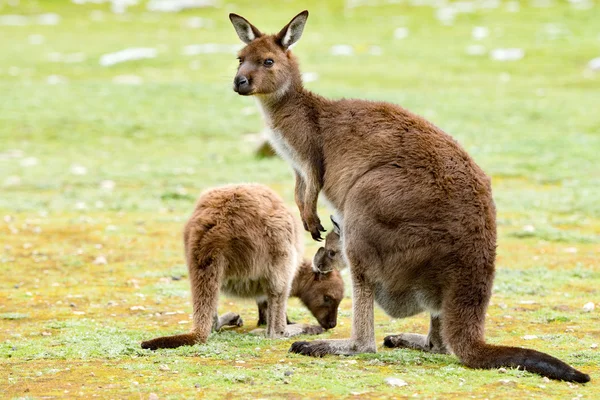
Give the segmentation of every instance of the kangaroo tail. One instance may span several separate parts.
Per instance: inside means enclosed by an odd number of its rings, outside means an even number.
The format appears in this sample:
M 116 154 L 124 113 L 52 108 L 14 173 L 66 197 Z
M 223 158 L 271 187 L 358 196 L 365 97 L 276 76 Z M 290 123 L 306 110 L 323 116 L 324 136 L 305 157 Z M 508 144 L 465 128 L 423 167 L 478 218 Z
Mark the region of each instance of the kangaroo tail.
M 472 368 L 491 369 L 502 367 L 520 368 L 555 380 L 559 380 L 582 383 L 590 382 L 590 376 L 577 370 L 560 360 L 547 354 L 535 350 L 524 348 L 501 346 L 497 346 L 484 343 L 479 343 L 462 353 L 457 355 L 465 365 Z
M 487 279 L 470 281 L 467 277 L 462 279 L 463 285 L 459 279 L 444 300 L 442 322 L 442 335 L 445 343 L 449 344 L 453 351 L 465 365 L 472 368 L 491 369 L 502 367 L 520 368 L 552 379 L 584 383 L 590 380 L 589 376 L 575 369 L 564 362 L 547 354 L 535 350 L 523 348 L 492 345 L 485 343 L 484 336 L 485 315 L 487 306 L 491 293 L 491 283 L 493 279 L 493 269 L 489 268 Z M 479 276 L 484 275 L 480 269 Z
M 193 227 L 188 225 L 184 233 L 184 243 L 189 274 L 193 311 L 193 328 L 191 333 L 170 336 L 160 337 L 141 343 L 142 348 L 154 350 L 160 348 L 174 348 L 186 345 L 193 345 L 197 343 L 205 343 L 215 324 L 221 279 L 225 265 L 225 258 L 220 253 L 217 242 L 210 235 L 211 226 L 202 224 Z
M 192 333 L 184 334 L 170 336 L 158 337 L 141 343 L 141 347 L 144 349 L 156 350 L 162 348 L 175 348 L 188 345 L 191 346 L 198 342 L 198 336 Z

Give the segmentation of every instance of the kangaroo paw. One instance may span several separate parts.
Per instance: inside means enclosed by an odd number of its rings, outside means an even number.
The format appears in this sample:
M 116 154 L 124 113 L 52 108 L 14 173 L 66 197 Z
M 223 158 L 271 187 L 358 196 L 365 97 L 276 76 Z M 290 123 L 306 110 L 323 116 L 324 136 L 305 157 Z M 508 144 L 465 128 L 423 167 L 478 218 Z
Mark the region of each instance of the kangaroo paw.
M 411 333 L 403 333 L 396 335 L 391 335 L 384 338 L 384 346 L 390 348 L 406 348 L 419 350 L 434 353 L 445 354 L 449 354 L 449 352 L 445 346 L 446 345 L 440 344 L 432 343 L 426 335 L 423 335 Z
M 291 324 L 286 326 L 284 337 L 290 337 L 302 334 L 311 335 L 315 335 L 323 333 L 324 329 L 320 326 L 304 324 Z
M 376 353 L 375 344 L 366 344 L 362 345 L 352 340 L 318 340 L 313 342 L 301 341 L 293 343 L 289 351 L 293 353 L 316 357 L 322 357 L 328 354 L 349 355 L 361 353 Z

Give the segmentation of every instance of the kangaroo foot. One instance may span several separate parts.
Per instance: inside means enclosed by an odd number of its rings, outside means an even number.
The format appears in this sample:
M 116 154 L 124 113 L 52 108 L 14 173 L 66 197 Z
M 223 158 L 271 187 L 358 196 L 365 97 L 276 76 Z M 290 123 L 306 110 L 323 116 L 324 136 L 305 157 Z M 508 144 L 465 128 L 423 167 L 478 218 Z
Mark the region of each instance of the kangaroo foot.
M 350 355 L 362 353 L 375 353 L 376 349 L 374 344 L 362 344 L 350 339 L 344 340 L 320 340 L 309 342 L 305 341 L 301 341 L 293 343 L 289 351 L 289 352 L 316 357 L 322 357 L 328 354 L 346 355 Z
M 243 327 L 243 320 L 240 315 L 232 312 L 228 312 L 218 317 L 218 321 L 216 325 L 216 331 L 218 331 L 225 327 Z
M 390 348 L 407 348 L 425 351 L 428 352 L 442 354 L 448 354 L 450 353 L 447 348 L 443 343 L 435 343 L 426 335 L 410 333 L 403 333 L 396 335 L 391 335 L 384 338 L 384 346 Z
M 286 326 L 284 336 L 287 337 L 291 337 L 302 334 L 311 335 L 317 335 L 323 333 L 324 329 L 321 327 L 316 325 L 300 324 L 290 324 Z

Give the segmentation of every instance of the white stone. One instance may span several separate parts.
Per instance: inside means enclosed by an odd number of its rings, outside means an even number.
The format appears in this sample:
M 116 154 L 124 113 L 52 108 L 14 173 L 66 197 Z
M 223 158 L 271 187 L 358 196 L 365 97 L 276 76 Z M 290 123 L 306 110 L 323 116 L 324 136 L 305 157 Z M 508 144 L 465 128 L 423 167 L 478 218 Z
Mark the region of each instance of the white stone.
M 523 58 L 525 54 L 524 50 L 519 48 L 499 48 L 491 51 L 490 54 L 491 59 L 498 61 L 515 61 L 519 60 Z
M 29 43 L 33 45 L 40 45 L 44 43 L 45 39 L 45 38 L 43 35 L 39 34 L 30 34 L 28 38 Z
M 134 85 L 138 85 L 143 83 L 143 78 L 137 75 L 118 75 L 114 77 L 113 76 L 112 82 L 118 84 Z
M 409 35 L 409 29 L 405 27 L 399 27 L 395 29 L 394 34 L 394 38 L 397 39 L 404 39 L 408 37 Z
M 595 304 L 592 302 L 587 302 L 583 307 L 583 311 L 586 312 L 592 312 L 595 308 Z
M 535 227 L 532 225 L 527 225 L 523 226 L 523 231 L 526 232 L 531 233 L 535 232 Z
M 237 44 L 233 45 L 225 44 L 205 43 L 203 44 L 194 44 L 185 46 L 182 51 L 182 55 L 192 56 L 202 54 L 213 54 L 218 53 L 231 54 L 235 54 L 242 46 Z
M 50 85 L 55 85 L 68 83 L 68 79 L 66 77 L 58 75 L 49 75 L 46 79 L 46 83 Z
M 99 61 L 100 65 L 106 67 L 125 62 L 135 60 L 156 58 L 157 54 L 157 49 L 153 48 L 137 47 L 135 48 L 129 48 L 119 51 L 102 55 Z
M 94 259 L 93 264 L 98 265 L 105 265 L 108 263 L 106 257 L 102 255 L 98 256 L 97 256 L 95 260 Z
M 336 56 L 350 56 L 354 55 L 354 49 L 351 45 L 337 44 L 339 45 L 335 45 L 330 48 L 330 54 Z
M 536 335 L 526 335 L 522 337 L 524 338 L 522 339 L 527 340 L 534 340 L 538 338 Z
M 588 64 L 588 68 L 594 71 L 600 71 L 600 57 L 599 57 L 592 59 Z
M 409 384 L 407 382 L 399 378 L 391 377 L 389 377 L 385 379 L 385 382 L 389 385 L 393 387 L 401 387 L 406 386 Z
M 481 40 L 485 38 L 489 35 L 489 29 L 486 27 L 477 26 L 479 27 L 474 27 L 472 30 L 472 35 L 473 39 L 477 40 Z
M 319 77 L 318 73 L 314 72 L 305 72 L 303 73 L 302 74 L 302 81 L 308 83 L 316 81 L 320 78 Z
M 473 44 L 475 45 L 470 45 L 466 47 L 465 52 L 469 55 L 485 55 L 487 51 L 485 46 L 477 44 Z
M 213 7 L 217 5 L 215 0 L 150 0 L 147 5 L 147 9 L 150 11 L 159 12 L 179 12 L 183 10 L 188 9 L 208 7 Z
M 74 175 L 80 175 L 78 176 L 86 175 L 88 171 L 86 167 L 78 164 L 73 164 L 70 168 L 70 172 Z
M 38 165 L 38 159 L 34 157 L 28 157 L 26 158 L 25 158 L 20 161 L 20 165 L 23 167 L 30 167 Z

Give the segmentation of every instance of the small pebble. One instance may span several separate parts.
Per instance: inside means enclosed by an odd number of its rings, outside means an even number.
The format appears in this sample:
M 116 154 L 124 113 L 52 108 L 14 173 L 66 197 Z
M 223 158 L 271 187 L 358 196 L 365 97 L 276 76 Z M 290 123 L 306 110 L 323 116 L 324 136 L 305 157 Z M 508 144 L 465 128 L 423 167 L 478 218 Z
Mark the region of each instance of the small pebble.
M 385 379 L 385 382 L 389 385 L 393 387 L 401 387 L 406 386 L 409 384 L 407 382 L 399 378 L 391 377 L 389 377 Z
M 539 338 L 535 335 L 526 335 L 522 337 L 524 338 L 522 339 L 527 340 L 533 340 Z
M 593 343 L 590 347 L 591 349 L 595 349 L 598 348 L 598 344 L 597 343 Z
M 508 371 L 504 368 L 499 368 L 498 371 L 500 373 L 505 373 Z
M 595 308 L 595 304 L 592 302 L 587 302 L 583 307 L 583 311 L 586 312 L 590 312 L 594 310 Z
M 93 262 L 93 264 L 98 265 L 105 265 L 107 264 L 107 260 L 105 256 L 98 256 Z
M 166 364 L 162 364 L 159 366 L 159 370 L 164 371 L 169 371 L 170 369 Z

